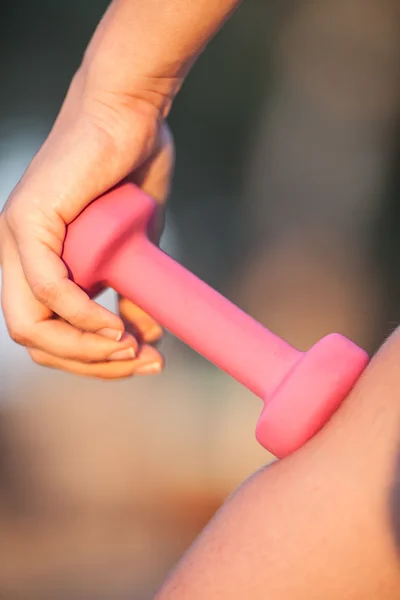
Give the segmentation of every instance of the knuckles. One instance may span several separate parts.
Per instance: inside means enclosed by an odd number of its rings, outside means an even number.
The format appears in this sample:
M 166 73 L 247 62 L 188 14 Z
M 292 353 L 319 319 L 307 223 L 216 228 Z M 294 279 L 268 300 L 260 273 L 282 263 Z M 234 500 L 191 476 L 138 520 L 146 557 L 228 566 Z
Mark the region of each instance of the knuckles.
M 30 284 L 32 292 L 37 300 L 46 305 L 49 305 L 55 302 L 58 296 L 58 288 L 57 284 L 51 281 L 40 280 L 34 281 Z
M 48 367 L 52 366 L 48 356 L 46 354 L 39 350 L 35 348 L 28 348 L 28 353 L 33 362 L 40 366 L 44 367 Z
M 7 323 L 7 327 L 10 337 L 13 341 L 19 345 L 24 346 L 29 346 L 32 340 L 29 328 L 23 324 L 11 323 Z

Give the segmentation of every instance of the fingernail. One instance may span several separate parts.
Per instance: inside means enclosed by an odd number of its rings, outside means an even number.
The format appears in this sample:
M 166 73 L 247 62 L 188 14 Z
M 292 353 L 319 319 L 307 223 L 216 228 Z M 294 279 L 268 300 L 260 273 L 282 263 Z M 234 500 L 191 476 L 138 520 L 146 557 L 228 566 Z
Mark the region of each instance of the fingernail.
M 108 358 L 108 360 L 112 361 L 127 360 L 131 360 L 135 358 L 136 354 L 135 349 L 131 347 L 132 348 L 122 349 L 124 350 L 119 350 L 111 354 Z
M 146 340 L 150 342 L 158 340 L 163 336 L 164 332 L 163 328 L 157 325 L 153 326 L 149 331 L 147 331 L 145 336 Z
M 111 329 L 112 328 L 104 328 L 96 332 L 101 336 L 113 341 L 120 341 L 123 334 L 123 331 Z
M 146 364 L 138 368 L 135 372 L 136 374 L 141 375 L 157 374 L 157 373 L 161 372 L 163 366 L 159 363 L 149 363 L 151 364 Z

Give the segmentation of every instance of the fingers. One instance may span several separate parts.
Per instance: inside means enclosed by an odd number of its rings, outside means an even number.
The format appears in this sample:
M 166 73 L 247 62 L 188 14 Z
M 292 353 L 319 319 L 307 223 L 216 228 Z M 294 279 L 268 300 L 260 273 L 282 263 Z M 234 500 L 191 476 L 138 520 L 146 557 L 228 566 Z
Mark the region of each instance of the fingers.
M 162 356 L 156 349 L 151 346 L 142 346 L 136 359 L 127 360 L 96 362 L 98 363 L 85 363 L 58 357 L 47 353 L 37 349 L 28 349 L 32 359 L 39 365 L 60 370 L 82 376 L 97 378 L 107 380 L 126 378 L 138 375 L 147 375 L 160 373 L 163 369 L 164 361 Z
M 35 324 L 31 331 L 30 335 L 25 334 L 24 339 L 25 345 L 31 347 L 33 342 L 36 348 L 60 358 L 66 358 L 85 363 L 109 360 L 126 360 L 135 358 L 138 352 L 138 343 L 132 335 L 125 333 L 119 342 L 105 339 L 99 335 L 77 330 L 63 321 L 53 319 Z
M 140 308 L 126 298 L 119 298 L 119 311 L 124 323 L 126 331 L 130 333 L 141 343 L 153 344 L 159 341 L 162 337 L 164 332 L 161 326 L 151 317 Z
M 31 357 L 38 365 L 54 368 L 84 376 L 106 379 L 116 379 L 125 378 L 135 375 L 148 375 L 162 372 L 164 361 L 162 355 L 153 347 L 145 343 L 140 348 L 135 338 L 128 332 L 124 333 L 119 341 L 94 333 L 78 330 L 68 323 L 54 317 L 52 311 L 36 300 L 29 287 L 15 252 L 7 248 L 7 259 L 3 263 L 2 276 L 3 280 L 2 293 L 2 305 L 9 333 L 14 341 L 27 347 Z M 124 301 L 125 311 L 138 325 L 136 327 L 144 341 L 158 339 L 161 329 L 152 319 L 128 301 Z
M 122 335 L 123 323 L 120 330 L 121 338 L 118 342 L 116 331 L 106 332 L 102 335 L 78 329 L 61 320 L 53 318 L 53 313 L 34 297 L 25 278 L 21 266 L 15 253 L 9 250 L 3 265 L 2 276 L 3 280 L 2 293 L 2 305 L 7 326 L 12 339 L 21 345 L 28 346 L 59 358 L 69 359 L 86 363 L 91 362 L 118 359 L 125 350 L 125 359 L 131 359 L 137 354 L 138 345 L 134 337 L 128 334 Z
M 99 108 L 89 117 L 86 113 L 70 122 L 64 118 L 60 119 L 9 200 L 2 218 L 10 235 L 14 239 L 25 276 L 36 299 L 74 327 L 93 333 L 104 328 L 117 331 L 115 340 L 123 330 L 123 325 L 118 316 L 97 305 L 68 278 L 68 271 L 60 258 L 67 225 L 96 197 L 114 185 L 148 158 L 149 151 L 156 143 L 156 125 L 140 118 L 132 120 L 132 129 L 126 127 L 124 119 L 115 124 L 115 112 L 105 107 L 100 115 Z M 73 101 L 74 95 L 69 94 L 69 103 Z M 97 107 L 103 104 L 94 103 Z
M 158 341 L 162 335 L 162 330 L 154 320 L 128 301 L 122 304 L 123 319 L 91 300 L 86 293 L 70 280 L 68 270 L 60 258 L 67 225 L 91 199 L 125 176 L 129 169 L 142 165 L 133 178 L 162 205 L 169 191 L 173 161 L 173 145 L 167 129 L 163 129 L 158 140 L 154 140 L 152 157 L 142 151 L 149 143 L 138 144 L 136 135 L 131 148 L 124 145 L 124 156 L 131 155 L 130 161 L 118 163 L 118 169 L 108 172 L 110 148 L 108 135 L 93 136 L 93 131 L 99 132 L 98 128 L 74 127 L 72 137 L 61 128 L 58 135 L 51 136 L 11 198 L 1 217 L 1 259 L 3 267 L 2 303 L 6 321 L 12 339 L 28 348 L 33 359 L 41 364 L 88 376 L 111 378 L 127 377 L 133 373 L 160 372 L 163 364 L 162 356 L 148 344 Z M 68 157 L 72 157 L 73 175 L 67 187 L 63 187 L 65 168 Z M 160 218 L 153 239 L 158 240 L 163 225 L 163 211 L 159 210 Z M 76 148 L 86 148 L 81 161 L 76 159 Z M 96 183 L 93 189 L 84 186 L 88 180 Z M 99 174 L 91 171 L 104 163 Z M 94 152 L 86 152 L 89 141 Z M 139 347 L 135 333 L 143 346 Z M 92 157 L 88 166 L 87 155 Z M 59 144 L 59 136 L 65 141 Z M 80 137 L 82 143 L 75 143 Z
M 69 279 L 67 268 L 58 255 L 51 247 L 38 240 L 26 237 L 23 248 L 20 252 L 22 267 L 27 282 L 36 300 L 77 329 L 83 331 L 101 333 L 105 328 L 107 337 L 112 336 L 116 342 L 122 335 L 124 328 L 122 321 L 118 316 L 104 308 L 89 298 L 86 293 Z

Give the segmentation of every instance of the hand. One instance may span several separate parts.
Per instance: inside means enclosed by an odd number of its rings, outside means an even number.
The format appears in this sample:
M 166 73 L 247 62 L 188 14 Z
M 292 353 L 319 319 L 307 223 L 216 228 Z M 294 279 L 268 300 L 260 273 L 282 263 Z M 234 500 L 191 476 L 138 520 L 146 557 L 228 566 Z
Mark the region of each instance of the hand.
M 174 157 L 172 140 L 164 121 L 187 74 L 204 47 L 241 0 L 203 0 L 193 3 L 182 0 L 163 2 L 156 0 L 112 0 L 87 49 L 81 67 L 74 79 L 53 130 L 11 196 L 0 218 L 0 259 L 2 266 L 2 305 L 10 335 L 17 342 L 27 347 L 33 359 L 40 364 L 76 373 L 106 378 L 118 378 L 138 373 L 159 371 L 162 367 L 162 357 L 150 343 L 158 339 L 162 331 L 149 317 L 126 301 L 120 300 L 121 318 L 92 301 L 69 279 L 67 270 L 60 257 L 67 226 L 90 202 L 126 177 L 130 177 L 160 204 L 160 217 L 155 237 L 162 230 L 162 208 L 168 193 Z M 124 320 L 131 324 L 125 331 Z
M 141 310 L 126 299 L 119 299 L 120 316 L 115 315 L 88 298 L 84 292 L 69 280 L 67 270 L 60 257 L 67 225 L 95 198 L 123 179 L 130 178 L 160 204 L 159 217 L 153 237 L 157 242 L 162 232 L 164 205 L 168 194 L 174 159 L 172 138 L 158 108 L 138 94 L 138 98 L 109 93 L 97 87 L 91 88 L 82 69 L 75 77 L 53 130 L 10 197 L 0 218 L 0 259 L 2 267 L 2 305 L 7 326 L 12 339 L 26 347 L 34 361 L 42 365 L 84 375 L 110 379 L 161 371 L 164 359 L 152 344 L 162 336 L 162 328 Z

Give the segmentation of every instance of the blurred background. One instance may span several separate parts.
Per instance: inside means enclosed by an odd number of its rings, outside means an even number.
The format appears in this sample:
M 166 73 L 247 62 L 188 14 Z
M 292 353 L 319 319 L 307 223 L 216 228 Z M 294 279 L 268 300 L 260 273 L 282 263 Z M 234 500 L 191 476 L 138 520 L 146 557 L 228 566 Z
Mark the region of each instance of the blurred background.
M 398 237 L 400 66 L 400 0 L 247 0 L 199 60 L 177 100 L 169 120 L 177 144 L 177 168 L 162 247 L 290 343 L 305 349 L 331 330 L 343 333 L 372 353 L 399 322 Z M 261 406 L 258 400 L 170 336 L 162 343 L 168 366 L 163 376 L 113 383 L 90 381 L 42 369 L 30 363 L 25 351 L 11 342 L 0 315 L 1 346 L 0 385 L 0 597 L 9 600 L 150 599 L 169 570 L 227 497 L 245 478 L 272 458 L 255 443 L 254 428 Z M 0 207 L 48 133 L 88 40 L 107 5 L 107 0 L 23 1 L 0 4 Z M 112 292 L 100 299 L 108 307 L 115 305 Z

